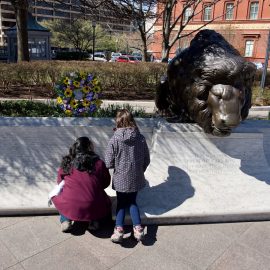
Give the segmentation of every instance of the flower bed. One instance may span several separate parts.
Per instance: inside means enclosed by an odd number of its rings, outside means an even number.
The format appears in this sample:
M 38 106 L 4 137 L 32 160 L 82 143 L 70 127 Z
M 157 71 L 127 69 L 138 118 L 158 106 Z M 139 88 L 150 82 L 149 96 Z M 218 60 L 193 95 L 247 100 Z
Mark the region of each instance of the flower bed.
M 57 103 L 67 116 L 91 116 L 99 108 L 102 103 L 101 98 L 101 88 L 100 81 L 94 75 L 83 72 L 72 72 L 64 77 L 56 84 L 55 89 L 58 96 Z

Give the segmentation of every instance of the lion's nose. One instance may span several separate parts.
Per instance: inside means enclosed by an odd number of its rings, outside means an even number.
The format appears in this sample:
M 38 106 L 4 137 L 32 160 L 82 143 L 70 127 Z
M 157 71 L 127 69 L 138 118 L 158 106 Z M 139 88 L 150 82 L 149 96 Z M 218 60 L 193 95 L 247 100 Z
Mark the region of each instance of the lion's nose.
M 221 128 L 227 127 L 229 128 L 233 128 L 237 126 L 240 122 L 240 117 L 237 117 L 233 115 L 227 115 L 225 116 L 224 114 L 220 114 L 219 116 L 218 123 L 217 125 Z

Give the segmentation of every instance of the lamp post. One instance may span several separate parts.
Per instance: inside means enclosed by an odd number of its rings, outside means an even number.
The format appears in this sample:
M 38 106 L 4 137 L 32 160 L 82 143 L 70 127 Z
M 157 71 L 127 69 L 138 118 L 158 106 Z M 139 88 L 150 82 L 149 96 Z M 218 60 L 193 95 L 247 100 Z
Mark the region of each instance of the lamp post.
M 264 64 L 263 68 L 262 77 L 261 81 L 260 86 L 262 90 L 262 92 L 264 91 L 265 83 L 266 76 L 267 74 L 267 70 L 269 58 L 270 46 L 270 31 L 269 29 L 268 37 L 268 41 L 266 51 Z
M 95 56 L 94 58 L 95 50 L 95 35 L 96 21 L 94 20 L 92 21 L 93 35 L 93 50 L 92 48 L 93 56 L 93 61 L 95 61 Z

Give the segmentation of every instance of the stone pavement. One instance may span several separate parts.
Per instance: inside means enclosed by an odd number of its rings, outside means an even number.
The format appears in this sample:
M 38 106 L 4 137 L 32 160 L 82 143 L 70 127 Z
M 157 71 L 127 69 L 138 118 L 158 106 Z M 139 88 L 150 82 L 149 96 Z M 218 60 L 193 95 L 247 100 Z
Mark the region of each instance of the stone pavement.
M 92 233 L 79 228 L 71 233 L 61 233 L 59 225 L 58 216 L 39 216 L 35 217 L 0 217 L 0 270 L 109 270 L 135 270 L 139 269 L 160 270 L 264 270 L 270 269 L 270 222 L 220 223 L 221 224 L 178 225 L 162 226 L 150 225 L 145 228 L 146 238 L 142 243 L 138 243 L 130 237 L 130 227 L 126 228 L 126 236 L 122 245 L 113 244 L 109 238 L 111 234 L 112 228 L 108 227 Z

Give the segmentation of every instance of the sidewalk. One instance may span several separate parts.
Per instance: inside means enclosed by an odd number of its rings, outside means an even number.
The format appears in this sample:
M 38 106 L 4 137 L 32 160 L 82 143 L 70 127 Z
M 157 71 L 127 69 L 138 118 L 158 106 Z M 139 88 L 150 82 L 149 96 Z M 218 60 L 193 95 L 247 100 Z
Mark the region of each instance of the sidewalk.
M 130 237 L 131 228 L 127 227 L 124 241 L 122 245 L 113 244 L 109 238 L 113 229 L 109 227 L 93 233 L 83 230 L 65 234 L 60 232 L 58 216 L 40 216 L 38 217 L 26 217 L 0 218 L 0 270 L 7 270 L 129 270 L 145 269 L 150 270 L 263 270 L 269 269 L 270 261 L 270 239 L 269 234 L 270 222 L 256 222 L 212 224 L 164 226 L 151 225 L 145 228 L 146 238 L 142 243 L 138 243 Z

